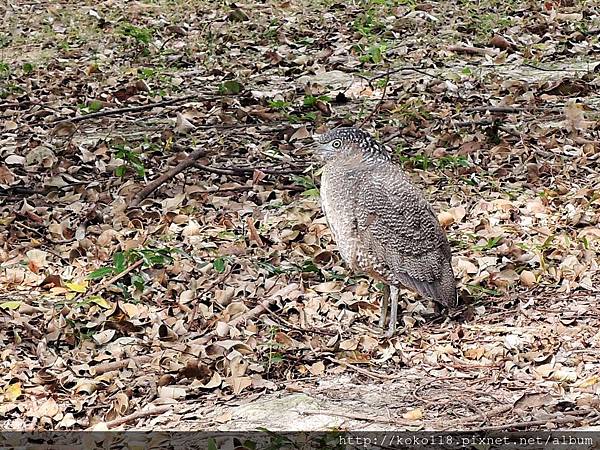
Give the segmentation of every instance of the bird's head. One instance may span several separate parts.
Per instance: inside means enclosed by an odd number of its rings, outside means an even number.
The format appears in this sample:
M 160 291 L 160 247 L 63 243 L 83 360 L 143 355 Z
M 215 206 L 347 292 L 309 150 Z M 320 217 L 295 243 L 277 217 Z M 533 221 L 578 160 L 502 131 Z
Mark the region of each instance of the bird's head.
M 390 157 L 385 147 L 373 139 L 369 133 L 358 128 L 350 127 L 335 129 L 320 135 L 315 135 L 314 138 L 319 147 L 321 157 L 325 160 L 339 156 L 345 156 L 360 155 L 364 158 L 369 159 L 380 159 L 389 160 Z

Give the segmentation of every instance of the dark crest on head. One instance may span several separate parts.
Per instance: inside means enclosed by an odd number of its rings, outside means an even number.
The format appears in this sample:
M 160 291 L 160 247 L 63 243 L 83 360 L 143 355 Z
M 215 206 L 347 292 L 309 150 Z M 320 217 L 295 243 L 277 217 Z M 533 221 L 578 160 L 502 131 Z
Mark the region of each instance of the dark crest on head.
M 325 156 L 332 156 L 338 153 L 355 152 L 361 152 L 366 159 L 390 160 L 390 156 L 384 146 L 373 139 L 369 133 L 358 128 L 350 127 L 348 128 L 341 128 L 335 129 L 317 137 L 317 141 L 320 145 Z

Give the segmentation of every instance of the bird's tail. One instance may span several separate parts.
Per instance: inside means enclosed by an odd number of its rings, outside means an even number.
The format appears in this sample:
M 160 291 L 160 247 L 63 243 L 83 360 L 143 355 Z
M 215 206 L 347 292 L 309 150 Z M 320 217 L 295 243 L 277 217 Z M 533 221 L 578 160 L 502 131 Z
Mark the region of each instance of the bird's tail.
M 433 296 L 432 296 L 435 301 L 447 307 L 453 307 L 457 305 L 458 301 L 457 297 L 456 282 L 451 263 L 448 261 L 444 266 L 439 280 L 434 283 Z
M 436 302 L 446 307 L 454 307 L 458 304 L 457 297 L 456 283 L 450 262 L 448 261 L 442 269 L 440 278 L 437 279 L 431 282 L 423 281 L 419 281 L 413 278 L 404 279 L 403 284 L 407 287 L 413 289 L 422 296 L 431 298 Z

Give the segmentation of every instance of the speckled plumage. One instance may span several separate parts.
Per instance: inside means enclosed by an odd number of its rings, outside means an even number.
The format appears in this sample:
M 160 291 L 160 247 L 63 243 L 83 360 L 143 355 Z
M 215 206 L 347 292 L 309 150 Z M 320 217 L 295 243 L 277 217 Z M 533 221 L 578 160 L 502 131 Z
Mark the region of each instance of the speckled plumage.
M 342 257 L 353 270 L 364 272 L 390 285 L 392 289 L 392 314 L 389 333 L 394 333 L 396 317 L 394 313 L 397 306 L 397 288 L 403 286 L 446 306 L 452 306 L 456 300 L 456 285 L 452 268 L 450 246 L 433 210 L 420 190 L 410 180 L 400 167 L 393 162 L 385 148 L 364 131 L 354 128 L 344 128 L 331 131 L 317 138 L 326 161 L 321 177 L 321 197 L 323 209 Z M 382 321 L 387 312 L 382 309 Z

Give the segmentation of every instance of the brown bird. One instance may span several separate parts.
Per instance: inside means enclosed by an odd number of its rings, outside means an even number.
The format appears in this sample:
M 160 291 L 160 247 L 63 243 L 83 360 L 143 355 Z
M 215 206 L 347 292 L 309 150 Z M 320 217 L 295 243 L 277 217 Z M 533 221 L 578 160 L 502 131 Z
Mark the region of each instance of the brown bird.
M 377 142 L 366 132 L 356 128 L 340 128 L 315 137 L 321 149 L 321 155 L 326 162 L 322 172 L 320 192 L 322 207 L 342 257 L 352 270 L 366 273 L 385 284 L 384 298 L 381 305 L 380 327 L 384 327 L 388 309 L 388 302 L 391 297 L 391 314 L 387 336 L 392 336 L 396 331 L 399 288 L 406 287 L 447 307 L 456 305 L 456 284 L 451 263 L 451 248 L 432 208 L 419 188 L 414 185 L 400 167 L 394 163 L 384 146 Z

